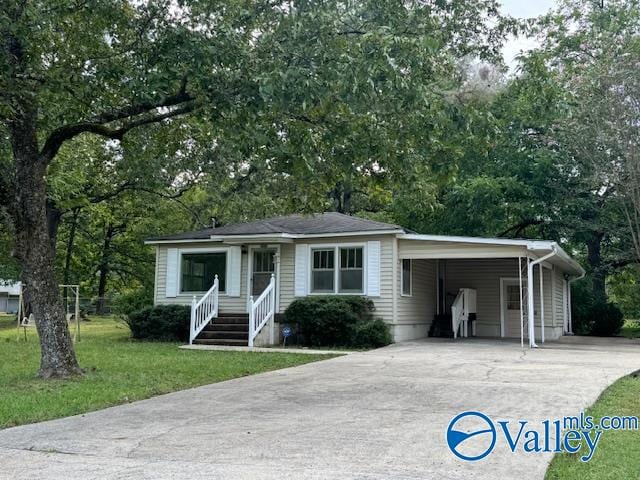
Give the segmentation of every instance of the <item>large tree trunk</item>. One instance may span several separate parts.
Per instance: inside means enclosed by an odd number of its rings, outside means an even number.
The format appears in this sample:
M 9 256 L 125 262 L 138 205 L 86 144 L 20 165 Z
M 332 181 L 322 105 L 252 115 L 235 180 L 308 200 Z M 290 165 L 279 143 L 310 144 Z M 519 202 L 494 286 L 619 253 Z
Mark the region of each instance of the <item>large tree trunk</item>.
M 35 127 L 36 123 L 36 108 L 27 100 L 21 104 L 16 110 L 10 123 L 10 130 L 15 169 L 15 208 L 13 212 L 16 235 L 16 254 L 21 263 L 22 271 L 21 276 L 24 298 L 34 314 L 41 347 L 41 359 L 39 375 L 44 378 L 73 376 L 82 373 L 75 356 L 54 272 L 54 255 L 48 229 L 46 184 L 45 183 L 46 161 L 40 157 Z
M 116 230 L 113 225 L 109 224 L 106 230 L 103 245 L 100 263 L 98 267 L 99 280 L 98 285 L 98 301 L 96 309 L 96 313 L 101 314 L 105 314 L 105 298 L 108 278 L 110 270 L 111 243 Z

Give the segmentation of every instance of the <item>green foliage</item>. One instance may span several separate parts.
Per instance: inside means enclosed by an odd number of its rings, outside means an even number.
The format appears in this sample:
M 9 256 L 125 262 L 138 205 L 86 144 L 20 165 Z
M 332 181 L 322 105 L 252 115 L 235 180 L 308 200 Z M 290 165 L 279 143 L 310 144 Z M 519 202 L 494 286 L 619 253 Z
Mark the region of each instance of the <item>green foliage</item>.
M 185 342 L 189 340 L 190 310 L 190 306 L 176 305 L 161 305 L 163 306 L 149 307 L 142 310 L 128 313 L 126 318 L 126 322 L 130 328 L 133 339 L 146 340 L 175 341 Z
M 389 327 L 381 318 L 375 318 L 367 321 L 362 321 L 355 324 L 353 330 L 353 338 L 350 346 L 361 348 L 378 348 L 392 343 L 392 339 Z
M 592 325 L 591 331 L 591 335 L 598 336 L 612 336 L 618 334 L 624 324 L 624 318 L 622 313 L 618 307 L 613 303 L 597 302 L 592 307 L 590 316 Z
M 609 297 L 622 311 L 626 319 L 640 319 L 640 267 L 633 265 L 624 269 L 609 277 L 608 284 Z
M 298 324 L 298 331 L 304 344 L 312 346 L 379 347 L 391 343 L 391 338 L 388 327 L 382 320 L 373 317 L 374 306 L 372 300 L 359 296 L 340 296 L 325 295 L 321 296 L 310 296 L 296 300 L 290 304 L 285 313 L 286 321 Z
M 572 324 L 574 332 L 581 335 L 608 336 L 618 335 L 624 323 L 624 318 L 622 313 L 618 306 L 612 303 L 595 299 L 591 293 L 590 286 L 588 281 L 574 283 L 572 290 Z
M 111 309 L 112 313 L 126 316 L 128 314 L 134 312 L 138 312 L 153 306 L 153 291 L 147 288 L 140 288 L 138 289 L 128 289 L 120 292 L 114 296 L 111 305 Z

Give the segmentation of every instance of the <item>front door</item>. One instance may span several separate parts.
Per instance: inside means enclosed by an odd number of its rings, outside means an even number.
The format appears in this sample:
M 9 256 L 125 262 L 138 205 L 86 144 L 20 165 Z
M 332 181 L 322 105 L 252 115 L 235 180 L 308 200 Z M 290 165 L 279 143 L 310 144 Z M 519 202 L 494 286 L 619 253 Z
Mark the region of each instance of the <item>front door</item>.
M 526 297 L 526 284 L 523 283 L 523 290 L 521 295 L 519 281 L 504 281 L 503 301 L 504 303 L 502 306 L 505 318 L 505 337 L 518 338 L 521 336 L 521 297 L 524 304 Z M 528 337 L 527 319 L 526 310 L 524 312 L 524 338 Z
M 253 250 L 251 280 L 251 294 L 254 298 L 260 295 L 269 284 L 272 274 L 275 274 L 275 270 L 276 249 L 258 249 Z

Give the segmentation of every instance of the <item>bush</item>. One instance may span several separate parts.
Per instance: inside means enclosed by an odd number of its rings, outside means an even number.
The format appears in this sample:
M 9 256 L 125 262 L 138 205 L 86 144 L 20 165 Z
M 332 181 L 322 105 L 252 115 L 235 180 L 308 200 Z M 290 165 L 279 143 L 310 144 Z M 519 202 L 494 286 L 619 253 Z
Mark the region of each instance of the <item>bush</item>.
M 572 290 L 572 321 L 573 331 L 577 334 L 582 335 L 605 336 L 612 336 L 618 334 L 624 323 L 624 317 L 622 312 L 615 304 L 601 300 L 595 300 L 588 288 L 588 284 L 583 284 L 578 282 L 579 287 Z
M 153 291 L 147 288 L 142 288 L 140 289 L 133 289 L 122 292 L 116 295 L 113 299 L 111 307 L 112 313 L 123 315 L 127 315 L 132 312 L 138 311 L 153 306 Z
M 363 321 L 355 324 L 353 332 L 353 339 L 350 346 L 362 348 L 378 348 L 390 344 L 392 340 L 388 325 L 381 318 L 376 318 L 370 321 Z
M 590 316 L 590 323 L 591 325 L 590 334 L 596 336 L 612 336 L 618 334 L 624 323 L 624 318 L 622 312 L 617 306 L 612 303 L 599 302 L 592 306 Z
M 374 304 L 370 299 L 357 296 L 311 296 L 296 300 L 287 308 L 285 315 L 287 322 L 297 322 L 301 343 L 311 346 L 348 346 L 377 347 L 392 343 L 388 327 L 382 320 L 373 318 Z
M 130 313 L 126 316 L 126 321 L 132 333 L 133 338 L 137 339 L 169 341 L 180 341 L 185 342 L 189 340 L 190 318 L 190 307 L 181 305 L 167 305 L 163 306 L 148 307 L 138 311 Z

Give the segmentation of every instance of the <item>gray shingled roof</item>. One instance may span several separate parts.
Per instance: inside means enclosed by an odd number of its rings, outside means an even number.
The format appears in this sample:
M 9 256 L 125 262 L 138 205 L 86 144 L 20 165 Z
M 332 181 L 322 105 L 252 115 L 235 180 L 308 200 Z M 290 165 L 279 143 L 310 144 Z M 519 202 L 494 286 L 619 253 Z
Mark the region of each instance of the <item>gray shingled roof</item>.
M 303 215 L 298 214 L 248 222 L 225 225 L 221 227 L 149 238 L 148 241 L 185 240 L 194 239 L 206 239 L 213 235 L 243 235 L 266 234 L 322 234 L 395 230 L 407 231 L 398 225 L 379 222 L 333 212 L 317 214 Z

